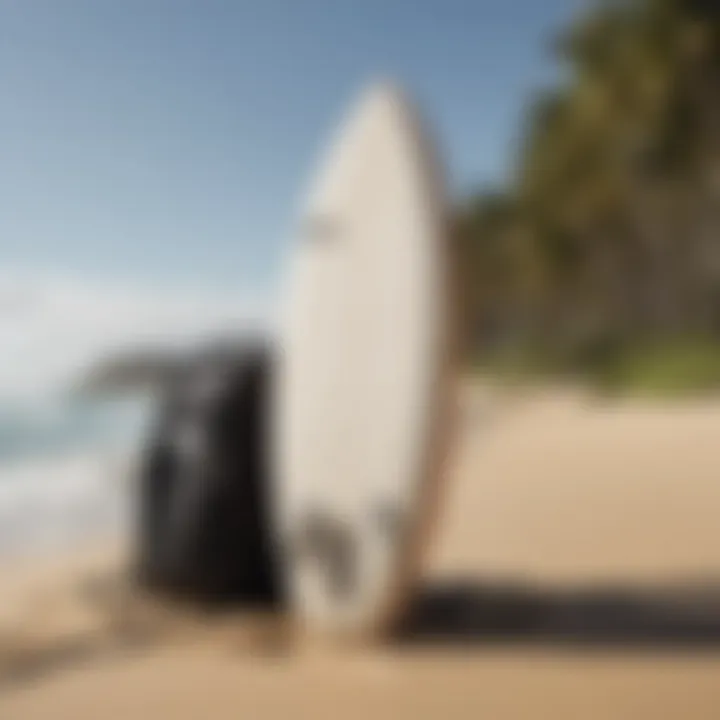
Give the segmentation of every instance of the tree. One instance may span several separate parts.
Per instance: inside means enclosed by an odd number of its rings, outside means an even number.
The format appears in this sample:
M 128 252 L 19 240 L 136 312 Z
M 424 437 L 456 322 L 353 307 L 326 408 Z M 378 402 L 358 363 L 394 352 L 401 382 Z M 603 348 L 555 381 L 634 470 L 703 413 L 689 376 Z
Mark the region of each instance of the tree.
M 619 344 L 685 332 L 720 333 L 720 4 L 698 0 L 627 0 L 601 3 L 571 25 L 554 43 L 555 54 L 567 66 L 566 82 L 537 96 L 528 113 L 510 187 L 477 195 L 458 212 L 458 233 L 466 262 L 465 283 L 473 317 L 492 318 L 495 337 L 534 335 L 557 348 L 609 337 Z

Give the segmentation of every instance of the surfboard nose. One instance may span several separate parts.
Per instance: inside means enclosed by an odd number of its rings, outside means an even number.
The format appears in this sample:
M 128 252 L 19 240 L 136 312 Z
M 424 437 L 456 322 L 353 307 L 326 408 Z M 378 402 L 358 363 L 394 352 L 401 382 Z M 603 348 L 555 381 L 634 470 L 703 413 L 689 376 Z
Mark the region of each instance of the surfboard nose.
M 356 108 L 356 112 L 368 112 L 370 108 L 375 108 L 390 107 L 395 108 L 407 101 L 406 94 L 394 80 L 387 78 L 382 78 L 370 82 L 360 94 Z
M 346 188 L 357 174 L 363 172 L 369 158 L 377 157 L 376 147 L 386 146 L 391 150 L 398 147 L 411 132 L 413 107 L 406 93 L 391 79 L 381 79 L 369 83 L 351 106 L 349 111 L 338 125 L 328 151 L 324 158 L 315 183 L 311 187 L 305 202 L 303 216 L 313 219 L 317 216 L 331 216 L 337 212 Z
M 349 126 L 372 132 L 372 128 L 382 127 L 389 131 L 393 129 L 397 132 L 402 133 L 407 122 L 407 110 L 414 105 L 406 92 L 394 81 L 390 79 L 381 79 L 369 83 L 359 95 L 355 105 L 351 110 Z

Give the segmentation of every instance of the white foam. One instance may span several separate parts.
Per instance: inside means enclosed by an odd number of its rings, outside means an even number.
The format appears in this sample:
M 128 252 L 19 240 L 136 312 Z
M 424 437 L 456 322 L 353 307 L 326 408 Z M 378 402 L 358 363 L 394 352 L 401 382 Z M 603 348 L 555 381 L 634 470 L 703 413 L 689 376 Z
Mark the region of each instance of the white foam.
M 41 459 L 31 459 L 0 465 L 0 559 L 65 551 L 73 546 L 92 543 L 101 538 L 113 539 L 127 534 L 131 517 L 131 485 L 128 481 L 133 475 L 133 469 L 137 460 L 137 453 L 125 449 L 111 451 L 107 449 L 81 452 Z
M 264 331 L 272 325 L 272 311 L 265 292 L 234 292 L 188 287 L 160 287 L 155 283 L 146 285 L 95 280 L 58 271 L 2 267 L 0 274 L 0 398 L 43 398 L 77 380 L 87 367 L 100 360 L 136 347 L 141 349 L 183 347 L 212 338 Z

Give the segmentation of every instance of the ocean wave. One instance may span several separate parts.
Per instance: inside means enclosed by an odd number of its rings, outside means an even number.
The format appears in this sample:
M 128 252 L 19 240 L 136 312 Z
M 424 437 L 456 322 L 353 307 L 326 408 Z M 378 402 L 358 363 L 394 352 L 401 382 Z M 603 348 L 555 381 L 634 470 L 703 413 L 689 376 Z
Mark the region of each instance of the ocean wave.
M 0 465 L 0 558 L 52 553 L 90 542 L 99 537 L 116 538 L 126 535 L 132 521 L 132 483 L 138 458 L 137 448 L 119 448 L 67 453 L 40 459 L 29 459 Z
M 78 451 L 84 448 L 98 447 L 115 442 L 119 439 L 138 439 L 144 431 L 148 421 L 152 416 L 152 408 L 147 398 L 134 398 L 110 401 L 88 401 L 49 397 L 37 402 L 0 400 L 0 481 L 4 480 L 3 464 L 11 461 L 53 456 L 72 450 Z

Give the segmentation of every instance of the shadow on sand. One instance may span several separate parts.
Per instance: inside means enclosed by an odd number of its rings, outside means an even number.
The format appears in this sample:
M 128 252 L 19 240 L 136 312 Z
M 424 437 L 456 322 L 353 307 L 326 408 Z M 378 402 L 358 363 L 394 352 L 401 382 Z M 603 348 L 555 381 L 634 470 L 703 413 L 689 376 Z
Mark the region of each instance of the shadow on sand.
M 528 644 L 570 646 L 581 648 L 649 649 L 720 651 L 720 578 L 707 582 L 686 582 L 649 587 L 607 586 L 561 589 L 486 581 L 460 580 L 421 589 L 412 603 L 398 634 L 398 642 L 411 645 L 438 644 L 450 647 L 464 645 Z
M 720 578 L 705 582 L 685 582 L 649 587 L 619 586 L 560 588 L 464 579 L 429 586 L 416 593 L 395 639 L 399 647 L 443 647 L 449 649 L 515 646 L 566 647 L 582 651 L 598 649 L 673 652 L 679 651 L 720 653 L 720 582 Z M 94 635 L 67 640 L 4 658 L 0 651 L 0 694 L 12 687 L 21 687 L 54 671 L 84 663 L 97 663 L 147 649 L 162 642 L 166 635 L 185 626 L 181 619 L 176 629 L 172 622 L 166 627 L 151 614 L 146 618 L 133 612 L 119 612 L 116 622 Z M 247 647 L 255 653 L 272 644 L 272 656 L 289 649 L 283 644 L 265 642 L 263 633 Z M 220 635 L 232 639 L 234 624 L 230 623 Z M 185 630 L 192 638 L 192 628 L 189 624 Z

